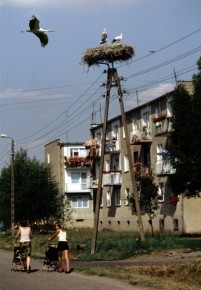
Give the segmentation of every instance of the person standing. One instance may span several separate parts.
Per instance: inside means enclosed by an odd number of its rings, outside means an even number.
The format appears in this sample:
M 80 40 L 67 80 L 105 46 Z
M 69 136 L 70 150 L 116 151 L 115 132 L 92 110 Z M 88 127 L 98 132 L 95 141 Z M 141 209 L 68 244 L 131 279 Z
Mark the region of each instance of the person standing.
M 65 260 L 66 264 L 66 268 L 65 273 L 68 274 L 70 273 L 70 267 L 69 250 L 69 246 L 67 240 L 67 234 L 65 230 L 63 229 L 62 228 L 60 223 L 58 221 L 55 225 L 55 233 L 50 237 L 47 239 L 50 241 L 56 237 L 58 237 L 58 249 L 57 247 L 58 253 L 58 272 L 61 273 L 63 272 L 62 261 L 62 254 L 64 253 Z
M 25 270 L 28 272 L 26 273 L 30 273 L 31 269 L 30 265 L 31 257 L 31 251 L 32 249 L 31 244 L 31 240 L 33 237 L 32 231 L 30 227 L 30 226 L 27 225 L 27 221 L 25 220 L 24 219 L 21 223 L 21 225 L 19 228 L 15 237 L 17 239 L 19 236 L 20 238 L 20 245 L 21 262 L 22 270 L 25 271 Z M 26 269 L 25 268 L 25 261 L 26 263 Z

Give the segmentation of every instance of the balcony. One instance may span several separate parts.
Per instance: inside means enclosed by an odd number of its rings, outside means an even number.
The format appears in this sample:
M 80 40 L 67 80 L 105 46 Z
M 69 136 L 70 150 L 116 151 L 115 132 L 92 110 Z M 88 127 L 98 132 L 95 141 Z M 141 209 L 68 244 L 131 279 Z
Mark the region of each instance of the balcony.
M 171 160 L 169 159 L 162 159 L 164 160 L 157 161 L 156 164 L 156 175 L 166 175 L 173 174 L 175 173 L 175 169 L 173 168 L 171 164 Z
M 146 126 L 145 126 L 141 129 L 137 129 L 130 132 L 130 136 L 131 144 L 139 144 L 148 143 L 152 142 L 152 138 L 151 133 L 148 127 Z
M 104 172 L 103 174 L 103 178 L 102 185 L 105 186 L 117 186 L 121 185 L 122 181 L 122 176 L 121 172 Z
M 85 157 L 73 156 L 75 157 L 66 157 L 65 155 L 64 160 L 64 164 L 66 169 L 74 169 L 72 168 L 77 169 L 91 167 L 91 162 L 89 158 Z
M 112 138 L 109 140 L 106 139 L 105 146 L 105 151 L 106 153 L 111 152 L 115 152 L 120 150 L 120 142 L 119 140 L 115 138 Z
M 163 120 L 166 119 L 167 115 L 167 113 L 165 112 L 161 112 L 160 114 L 156 115 L 156 114 L 152 117 L 152 121 L 155 123 Z
M 89 189 L 91 186 L 91 181 L 90 177 L 87 177 L 85 181 L 84 179 L 81 183 L 74 183 L 70 180 L 69 182 L 65 183 L 65 192 L 76 193 L 88 192 L 91 190 Z
M 95 138 L 96 139 L 91 139 L 86 141 L 84 144 L 86 149 L 88 149 L 88 158 L 91 159 L 99 158 L 101 155 L 100 142 Z

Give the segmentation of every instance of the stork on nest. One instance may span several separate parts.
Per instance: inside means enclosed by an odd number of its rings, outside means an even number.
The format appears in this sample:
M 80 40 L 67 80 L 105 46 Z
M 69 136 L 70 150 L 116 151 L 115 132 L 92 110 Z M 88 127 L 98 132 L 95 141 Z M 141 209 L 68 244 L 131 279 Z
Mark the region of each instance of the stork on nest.
M 116 45 L 110 44 L 109 45 L 99 46 L 92 48 L 87 48 L 82 57 L 81 61 L 83 64 L 87 64 L 89 67 L 93 65 L 99 65 L 103 63 L 108 64 L 112 64 L 115 62 L 125 62 L 130 60 L 134 55 L 134 50 L 133 46 L 126 44 L 120 44 Z

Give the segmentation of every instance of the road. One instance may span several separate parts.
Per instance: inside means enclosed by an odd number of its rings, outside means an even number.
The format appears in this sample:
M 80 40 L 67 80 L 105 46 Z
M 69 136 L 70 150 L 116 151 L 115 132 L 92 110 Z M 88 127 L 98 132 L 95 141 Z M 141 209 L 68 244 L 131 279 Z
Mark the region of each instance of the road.
M 117 280 L 104 277 L 90 276 L 78 273 L 74 271 L 69 274 L 54 272 L 47 273 L 47 272 L 41 272 L 43 261 L 39 260 L 32 259 L 31 263 L 32 271 L 29 275 L 25 272 L 17 272 L 11 271 L 11 266 L 13 257 L 13 253 L 9 251 L 0 250 L 0 290 L 42 290 L 53 290 L 57 289 L 62 290 L 66 289 L 75 290 L 104 290 L 102 289 L 111 290 L 146 290 L 146 288 L 142 288 L 134 286 L 122 281 Z

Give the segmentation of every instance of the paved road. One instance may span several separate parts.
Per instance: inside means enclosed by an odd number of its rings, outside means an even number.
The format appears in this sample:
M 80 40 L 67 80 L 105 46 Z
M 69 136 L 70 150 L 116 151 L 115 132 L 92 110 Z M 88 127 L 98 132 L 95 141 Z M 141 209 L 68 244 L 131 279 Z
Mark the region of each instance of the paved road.
M 32 268 L 32 272 L 29 274 L 21 272 L 17 272 L 11 271 L 11 266 L 13 255 L 13 253 L 2 250 L 0 250 L 0 290 L 53 290 L 57 289 L 62 290 L 66 289 L 75 290 L 104 290 L 102 289 L 111 290 L 146 290 L 146 288 L 142 288 L 131 285 L 125 282 L 103 277 L 99 277 L 89 276 L 74 272 L 67 274 L 54 272 L 48 273 L 41 271 L 43 262 L 39 260 L 32 259 L 31 264 Z

